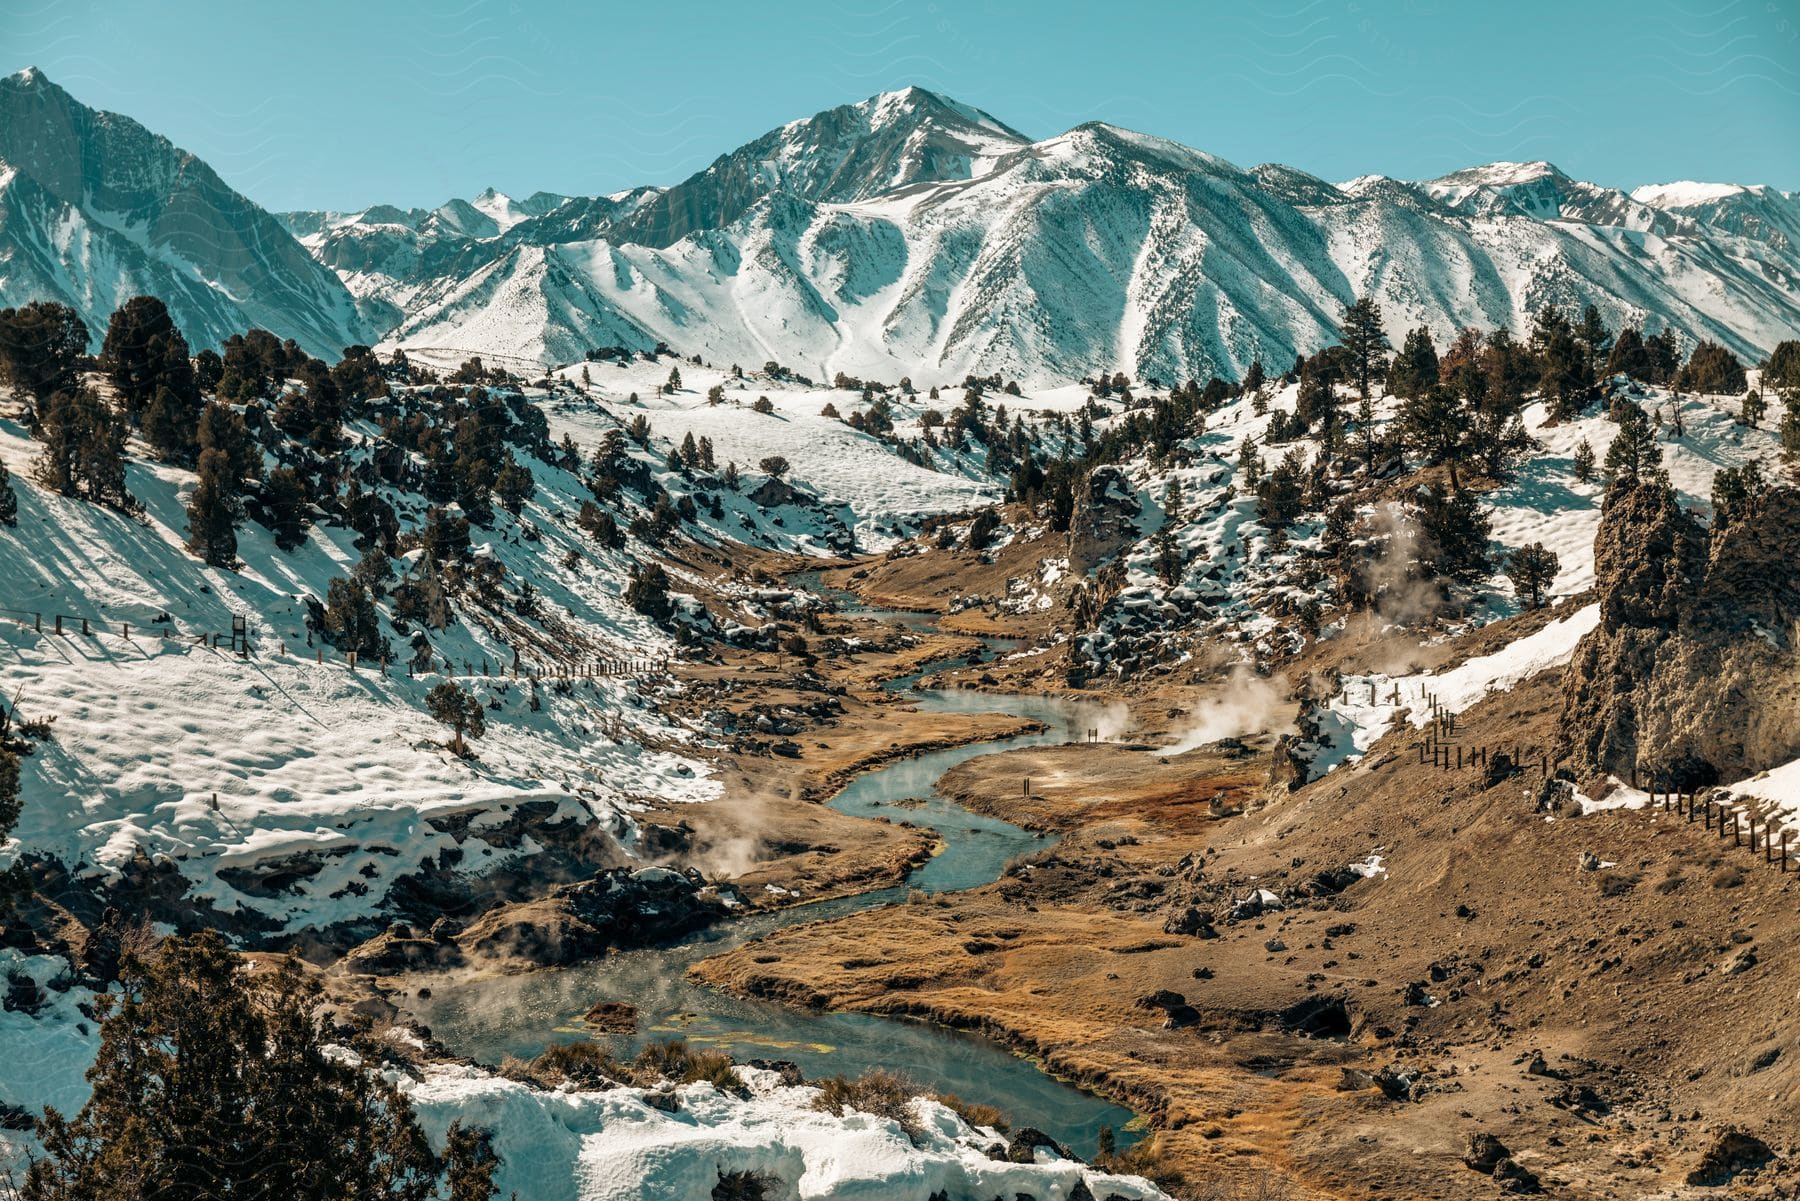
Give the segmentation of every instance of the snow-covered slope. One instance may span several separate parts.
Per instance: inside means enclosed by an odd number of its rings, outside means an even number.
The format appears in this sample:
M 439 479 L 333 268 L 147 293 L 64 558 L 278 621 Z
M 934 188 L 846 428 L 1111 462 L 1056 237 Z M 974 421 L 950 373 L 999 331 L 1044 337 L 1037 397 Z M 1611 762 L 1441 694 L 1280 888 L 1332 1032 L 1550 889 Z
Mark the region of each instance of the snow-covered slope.
M 314 352 L 335 358 L 346 345 L 368 340 L 368 334 L 343 283 L 303 249 L 273 217 L 228 187 L 207 165 L 126 117 L 85 108 L 34 68 L 0 79 L 0 304 L 57 299 L 80 312 L 97 344 L 112 311 L 132 295 L 153 294 L 165 300 L 176 322 L 196 345 L 211 345 L 253 326 L 268 328 Z
M 1105 369 L 1165 381 L 1239 375 L 1254 358 L 1281 364 L 1330 342 L 1343 303 L 1365 294 L 1381 302 L 1393 337 L 1420 323 L 1445 339 L 1462 326 L 1526 328 L 1542 304 L 1597 305 L 1610 324 L 1666 325 L 1756 358 L 1800 323 L 1800 253 L 1768 234 L 1782 212 L 1775 193 L 1763 215 L 1676 213 L 1567 177 L 1548 164 L 1497 164 L 1419 185 L 1372 176 L 1338 187 L 1286 167 L 1245 169 L 1171 142 L 1096 123 L 992 159 L 970 158 L 967 177 L 929 180 L 879 157 L 854 188 L 840 148 L 794 142 L 789 125 L 708 170 L 741 172 L 766 151 L 776 164 L 748 195 L 706 175 L 653 197 L 602 234 L 500 257 L 470 276 L 420 288 L 389 342 L 501 350 L 559 361 L 586 339 L 634 329 L 638 346 L 659 340 L 724 361 L 780 360 L 881 378 L 997 372 L 1040 384 Z M 811 149 L 825 156 L 803 175 L 795 157 Z M 892 94 L 852 108 L 880 110 L 898 103 Z M 645 229 L 673 221 L 681 237 Z

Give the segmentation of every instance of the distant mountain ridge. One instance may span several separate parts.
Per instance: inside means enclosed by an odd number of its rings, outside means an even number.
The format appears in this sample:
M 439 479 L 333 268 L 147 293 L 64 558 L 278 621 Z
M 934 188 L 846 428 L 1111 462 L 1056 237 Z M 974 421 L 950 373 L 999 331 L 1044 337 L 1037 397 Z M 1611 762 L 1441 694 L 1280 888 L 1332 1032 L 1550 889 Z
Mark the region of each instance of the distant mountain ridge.
M 84 109 L 33 71 L 0 84 L 0 298 L 10 303 L 50 294 L 101 316 L 132 290 L 163 294 L 200 344 L 254 323 L 328 351 L 333 338 L 508 353 L 549 363 L 576 359 L 591 346 L 668 344 L 724 362 L 779 361 L 813 375 L 991 374 L 1043 382 L 1107 369 L 1172 380 L 1242 372 L 1255 357 L 1278 366 L 1329 341 L 1343 302 L 1366 293 L 1381 302 L 1392 334 L 1422 323 L 1445 337 L 1461 325 L 1525 327 L 1543 303 L 1597 304 L 1611 324 L 1665 324 L 1755 358 L 1800 327 L 1800 199 L 1763 186 L 1668 184 L 1623 191 L 1574 180 L 1548 163 L 1494 163 L 1419 183 L 1372 176 L 1337 184 L 1277 163 L 1247 169 L 1167 140 L 1094 122 L 1036 142 L 983 111 L 918 87 L 890 92 L 779 126 L 676 184 L 591 197 L 486 193 L 423 210 L 377 205 L 355 213 L 262 213 L 195 160 L 125 119 Z M 93 134 L 19 137 L 19 129 L 136 130 L 123 144 Z M 101 188 L 49 190 L 71 170 L 85 170 Z M 211 246 L 189 235 L 184 220 L 228 231 Z M 47 121 L 32 103 L 69 114 Z

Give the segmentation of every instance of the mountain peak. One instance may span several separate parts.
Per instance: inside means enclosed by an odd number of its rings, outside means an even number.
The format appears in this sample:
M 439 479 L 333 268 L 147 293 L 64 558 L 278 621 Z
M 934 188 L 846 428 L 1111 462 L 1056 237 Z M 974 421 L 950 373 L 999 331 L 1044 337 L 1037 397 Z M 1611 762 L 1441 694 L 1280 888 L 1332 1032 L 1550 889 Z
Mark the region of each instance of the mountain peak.
M 1752 190 L 1742 185 L 1683 180 L 1641 186 L 1632 191 L 1631 198 L 1638 202 L 1655 208 L 1677 208 L 1717 201 Z
M 1545 180 L 1567 181 L 1572 178 L 1545 159 L 1526 162 L 1500 161 L 1469 167 L 1426 182 L 1433 185 L 1469 187 L 1479 186 L 1498 187 L 1516 186 Z
M 992 133 L 1024 143 L 1031 140 L 985 111 L 919 85 L 909 85 L 900 89 L 879 93 L 852 107 L 864 110 L 869 114 L 871 127 L 879 128 L 891 124 L 905 115 L 922 114 L 928 117 L 950 117 L 952 121 L 982 128 Z

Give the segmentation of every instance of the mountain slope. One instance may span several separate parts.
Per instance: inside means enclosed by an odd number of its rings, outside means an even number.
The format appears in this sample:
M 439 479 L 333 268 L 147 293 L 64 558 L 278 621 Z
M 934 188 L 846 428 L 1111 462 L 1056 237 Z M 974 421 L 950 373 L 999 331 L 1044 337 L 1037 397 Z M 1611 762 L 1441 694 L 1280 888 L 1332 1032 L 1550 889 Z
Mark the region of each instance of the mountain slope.
M 114 307 L 140 292 L 160 296 L 195 345 L 210 345 L 252 326 L 265 327 L 330 357 L 369 336 L 342 282 L 303 249 L 273 217 L 230 188 L 203 162 L 127 118 L 86 108 L 32 68 L 0 80 L 0 301 L 10 304 L 52 298 L 76 307 L 98 340 Z
M 1756 358 L 1800 323 L 1800 259 L 1746 215 L 1731 229 L 1570 179 L 1547 164 L 1501 164 L 1422 185 L 1371 177 L 1337 187 L 1285 167 L 1248 170 L 1161 139 L 1093 123 L 1002 156 L 971 178 L 921 182 L 846 201 L 812 177 L 759 197 L 723 228 L 696 230 L 666 246 L 630 243 L 629 226 L 675 193 L 660 193 L 609 233 L 558 247 L 558 263 L 593 298 L 589 308 L 569 309 L 570 286 L 536 299 L 526 277 L 495 306 L 494 275 L 532 277 L 538 265 L 522 257 L 421 295 L 389 340 L 557 358 L 580 353 L 583 326 L 641 330 L 639 346 L 659 340 L 722 362 L 782 361 L 821 375 L 1004 374 L 1032 384 L 1113 369 L 1167 381 L 1242 373 L 1254 358 L 1281 365 L 1330 341 L 1343 303 L 1367 293 L 1383 304 L 1392 337 L 1423 323 L 1444 339 L 1464 325 L 1526 327 L 1543 303 L 1596 304 L 1611 325 L 1669 323 L 1691 341 L 1707 337 Z

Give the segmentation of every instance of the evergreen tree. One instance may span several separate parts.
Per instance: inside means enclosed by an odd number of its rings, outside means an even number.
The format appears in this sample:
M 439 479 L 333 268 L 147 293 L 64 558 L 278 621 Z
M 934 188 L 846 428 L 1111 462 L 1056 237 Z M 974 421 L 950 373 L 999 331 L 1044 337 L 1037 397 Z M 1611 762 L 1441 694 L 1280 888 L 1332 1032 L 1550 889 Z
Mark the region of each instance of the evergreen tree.
M 1745 368 L 1726 348 L 1714 342 L 1704 341 L 1696 346 L 1688 362 L 1677 373 L 1675 384 L 1678 390 L 1713 395 L 1727 395 L 1740 393 L 1746 386 Z
M 1463 584 L 1473 584 L 1484 578 L 1492 569 L 1487 546 L 1492 524 L 1471 493 L 1459 492 L 1444 494 L 1428 486 L 1420 490 L 1417 513 L 1420 533 L 1418 549 L 1420 564 L 1428 574 Z
M 1652 360 L 1639 330 L 1635 327 L 1627 326 L 1619 333 L 1606 362 L 1603 372 L 1608 376 L 1624 375 L 1628 378 L 1642 382 L 1649 382 L 1653 371 Z
M 199 414 L 197 441 L 201 450 L 216 449 L 225 454 L 229 467 L 229 476 L 235 483 L 260 478 L 262 465 L 261 453 L 252 440 L 241 416 L 227 405 L 214 401 L 207 404 Z
M 125 425 L 118 412 L 88 389 L 81 387 L 53 395 L 41 409 L 38 434 L 42 447 L 33 467 L 37 478 L 45 486 L 64 495 L 77 497 L 122 508 L 131 502 L 125 487 Z
M 464 1127 L 459 1120 L 452 1122 L 446 1133 L 445 1166 L 445 1183 L 448 1188 L 446 1201 L 488 1201 L 499 1192 L 492 1178 L 501 1162 L 493 1148 L 491 1133 L 478 1128 Z
M 1577 338 L 1575 328 L 1560 309 L 1552 305 L 1539 310 L 1531 339 L 1531 349 L 1537 360 L 1539 385 L 1555 420 L 1562 421 L 1577 417 L 1593 397 L 1593 381 L 1589 357 Z
M 682 386 L 682 377 L 678 367 L 672 367 L 667 382 L 667 391 L 672 393 L 680 390 Z
M 1664 384 L 1672 382 L 1680 365 L 1679 340 L 1673 328 L 1666 328 L 1648 339 L 1645 344 L 1648 365 L 1646 382 Z
M 1772 387 L 1784 394 L 1790 392 L 1800 392 L 1800 340 L 1783 340 L 1776 346 L 1762 372 L 1760 382 L 1767 387 Z
M 1461 490 L 1457 467 L 1467 451 L 1467 423 L 1456 396 L 1450 388 L 1440 384 L 1426 388 L 1424 392 L 1404 405 L 1399 420 L 1402 437 L 1408 445 L 1427 457 L 1429 462 L 1447 464 L 1452 489 Z
M 265 512 L 265 523 L 279 548 L 290 553 L 304 542 L 311 523 L 311 504 L 304 481 L 296 470 L 289 468 L 278 468 L 270 473 L 263 487 L 262 501 Z
M 1401 350 L 1395 357 L 1388 371 L 1387 384 L 1389 393 L 1403 399 L 1411 399 L 1420 395 L 1427 389 L 1438 384 L 1440 379 L 1440 367 L 1438 355 L 1428 328 L 1421 326 L 1409 332 Z
M 149 405 L 159 387 L 169 387 L 179 396 L 195 401 L 197 397 L 187 344 L 160 298 L 142 295 L 129 300 L 112 314 L 99 361 L 114 385 L 125 408 L 134 419 Z
M 1297 518 L 1302 509 L 1303 489 L 1301 478 L 1302 464 L 1297 452 L 1289 452 L 1282 460 L 1256 487 L 1258 520 L 1269 530 L 1281 529 Z
M 1583 310 L 1574 332 L 1576 341 L 1586 362 L 1586 372 L 1589 378 L 1597 380 L 1605 369 L 1614 343 L 1613 337 L 1595 304 L 1589 303 Z
M 237 565 L 237 544 L 235 526 L 238 505 L 228 457 L 219 449 L 209 449 L 201 452 L 198 471 L 198 482 L 187 507 L 189 536 L 186 546 L 209 565 L 229 569 Z
M 32 1163 L 19 1194 L 23 1201 L 178 1201 L 229 1197 L 245 1201 L 428 1201 L 434 1188 L 438 1166 L 405 1098 L 379 1075 L 327 1049 L 320 988 L 294 960 L 247 975 L 217 933 L 208 932 L 166 941 L 146 960 L 127 954 L 121 962 L 120 992 L 99 997 L 101 1046 L 90 1072 L 91 1096 L 72 1120 L 48 1107 L 38 1129 L 44 1155 Z
M 1639 405 L 1627 399 L 1620 399 L 1615 403 L 1613 415 L 1619 429 L 1604 459 L 1605 478 L 1609 487 L 1622 482 L 1634 484 L 1661 463 L 1661 452 L 1656 440 L 1655 429 L 1649 417 Z
M 1540 542 L 1535 542 L 1512 551 L 1507 560 L 1507 574 L 1519 596 L 1528 600 L 1528 607 L 1534 609 L 1541 607 L 1544 592 L 1554 580 L 1560 567 L 1558 557 Z
M 1359 396 L 1370 396 L 1372 383 L 1384 375 L 1387 368 L 1387 353 L 1391 345 L 1383 331 L 1381 309 L 1372 299 L 1365 297 L 1345 306 L 1339 335 L 1340 343 L 1348 354 L 1350 380 L 1357 385 Z
M 669 594 L 669 580 L 661 565 L 651 563 L 633 569 L 624 596 L 625 603 L 635 611 L 648 617 L 659 625 L 667 623 L 673 615 L 674 607 Z
M 374 602 L 364 584 L 354 578 L 335 577 L 329 582 L 323 620 L 323 636 L 329 644 L 344 652 L 355 652 L 360 658 L 371 659 L 381 657 L 386 648 Z
M 390 582 L 393 578 L 393 569 L 389 557 L 378 541 L 369 545 L 353 569 L 351 578 L 365 589 L 372 597 L 379 598 L 385 596 Z
M 4 462 L 0 460 L 0 526 L 11 528 L 17 526 L 18 498 L 12 487 L 10 473 Z
M 145 438 L 159 458 L 170 461 L 187 461 L 192 459 L 197 450 L 199 407 L 196 399 L 179 396 L 168 384 L 159 384 L 151 401 L 144 412 L 142 425 Z
M 1573 457 L 1573 468 L 1578 482 L 1586 483 L 1591 479 L 1595 466 L 1595 453 L 1590 443 L 1585 438 L 1578 444 Z
M 1715 534 L 1725 530 L 1751 512 L 1770 489 L 1770 483 L 1764 474 L 1760 461 L 1752 460 L 1742 466 L 1722 469 L 1715 476 L 1711 497 L 1714 513 L 1712 528 Z
M 56 393 L 76 387 L 78 366 L 91 338 L 87 327 L 73 308 L 56 302 L 40 301 L 17 308 L 0 309 L 0 381 L 39 404 Z
M 505 453 L 503 465 L 496 478 L 494 489 L 502 507 L 516 517 L 520 513 L 524 503 L 535 495 L 535 480 L 532 472 L 514 459 L 510 451 Z

